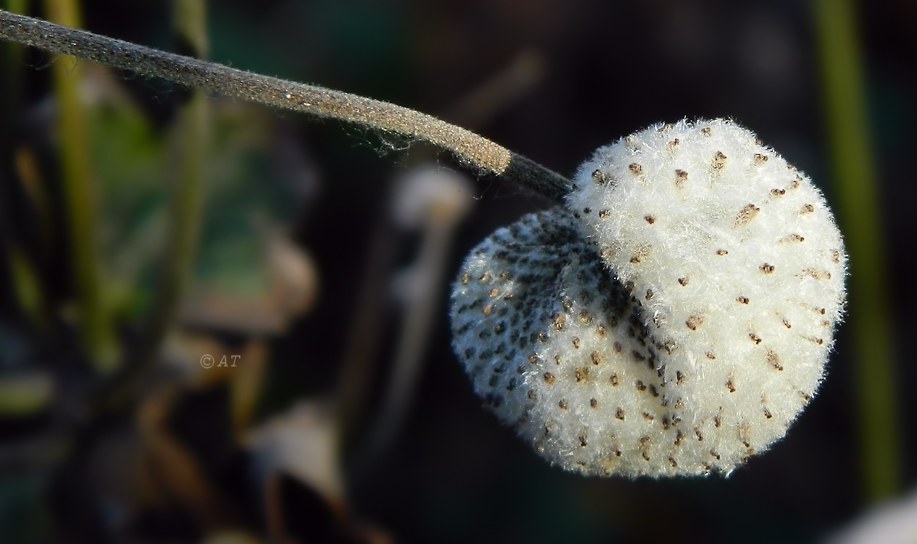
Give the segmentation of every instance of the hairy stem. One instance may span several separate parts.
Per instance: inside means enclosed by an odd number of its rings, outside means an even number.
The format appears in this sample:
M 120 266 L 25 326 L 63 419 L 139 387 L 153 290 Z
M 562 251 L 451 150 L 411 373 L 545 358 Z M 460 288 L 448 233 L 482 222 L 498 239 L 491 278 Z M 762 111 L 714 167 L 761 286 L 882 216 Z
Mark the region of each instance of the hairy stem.
M 293 111 L 349 122 L 370 128 L 428 142 L 453 153 L 464 163 L 482 173 L 498 175 L 511 180 L 554 199 L 559 199 L 569 191 L 571 184 L 568 179 L 534 162 L 472 132 L 410 109 L 356 95 L 256 74 L 196 59 L 173 54 L 7 12 L 0 10 L 0 37 L 57 54 L 65 54 L 127 70 L 143 76 L 162 78 L 191 88 Z

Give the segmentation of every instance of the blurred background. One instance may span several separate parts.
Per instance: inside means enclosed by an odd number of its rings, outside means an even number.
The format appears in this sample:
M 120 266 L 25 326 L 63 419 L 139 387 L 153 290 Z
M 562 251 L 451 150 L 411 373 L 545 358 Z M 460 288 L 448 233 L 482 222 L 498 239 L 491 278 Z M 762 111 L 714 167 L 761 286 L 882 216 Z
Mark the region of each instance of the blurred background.
M 727 116 L 750 128 L 820 185 L 838 216 L 850 252 L 849 308 L 821 392 L 780 443 L 730 476 L 660 481 L 582 478 L 548 466 L 485 410 L 450 349 L 448 287 L 465 253 L 496 228 L 552 203 L 508 183 L 462 174 L 444 154 L 352 126 L 200 95 L 166 84 L 0 42 L 0 541 L 5 542 L 773 542 L 914 542 L 917 538 L 917 412 L 907 388 L 917 376 L 906 338 L 914 331 L 917 296 L 913 258 L 917 105 L 917 4 L 906 1 L 613 2 L 545 0 L 329 0 L 268 2 L 1 0 L 4 8 L 249 70 L 396 102 L 465 126 L 566 175 L 596 148 L 657 121 Z

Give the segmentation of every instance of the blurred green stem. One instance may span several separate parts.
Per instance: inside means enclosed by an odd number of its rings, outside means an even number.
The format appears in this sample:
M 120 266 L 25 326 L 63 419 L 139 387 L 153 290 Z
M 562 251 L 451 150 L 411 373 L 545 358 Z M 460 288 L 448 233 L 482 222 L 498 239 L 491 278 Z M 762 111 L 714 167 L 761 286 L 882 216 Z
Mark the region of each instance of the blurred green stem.
M 178 119 L 179 129 L 177 133 L 178 170 L 170 203 L 170 218 L 166 254 L 150 318 L 136 349 L 125 363 L 124 373 L 111 385 L 110 392 L 113 396 L 104 400 L 111 403 L 107 408 L 119 406 L 134 395 L 148 370 L 156 361 L 163 342 L 174 323 L 183 294 L 194 264 L 199 238 L 204 202 L 204 189 L 207 169 L 206 165 L 210 140 L 210 120 L 208 99 L 203 91 L 194 90 Z M 196 56 L 207 56 L 206 0 L 173 0 L 173 27 L 178 38 L 191 47 Z
M 73 279 L 78 298 L 80 331 L 84 348 L 98 371 L 109 372 L 116 366 L 117 345 L 105 317 L 101 294 L 94 224 L 96 213 L 95 188 L 92 182 L 92 172 L 89 158 L 87 122 L 79 98 L 80 71 L 75 59 L 62 59 L 52 65 L 52 75 L 58 108 L 57 144 L 60 152 L 63 189 L 67 217 Z M 80 25 L 79 8 L 77 0 L 45 0 L 45 8 L 50 19 L 65 25 L 75 27 Z
M 202 216 L 203 196 L 206 174 L 206 159 L 209 147 L 209 107 L 208 100 L 203 91 L 195 89 L 180 118 L 179 151 L 179 170 L 171 202 L 169 243 L 162 277 L 148 332 L 148 338 L 142 358 L 156 359 L 160 346 L 175 318 L 181 297 L 193 266 L 196 253 Z M 173 26 L 179 38 L 191 45 L 196 56 L 203 57 L 208 54 L 205 0 L 173 0 Z
M 817 0 L 816 5 L 816 20 L 823 74 L 827 123 L 834 173 L 838 186 L 839 215 L 850 257 L 850 324 L 854 337 L 857 368 L 858 418 L 864 489 L 869 500 L 878 500 L 895 494 L 899 490 L 900 470 L 899 413 L 893 362 L 893 330 L 888 293 L 883 287 L 888 284 L 887 257 L 879 214 L 876 167 L 871 151 L 862 71 L 855 26 L 854 6 L 852 0 Z

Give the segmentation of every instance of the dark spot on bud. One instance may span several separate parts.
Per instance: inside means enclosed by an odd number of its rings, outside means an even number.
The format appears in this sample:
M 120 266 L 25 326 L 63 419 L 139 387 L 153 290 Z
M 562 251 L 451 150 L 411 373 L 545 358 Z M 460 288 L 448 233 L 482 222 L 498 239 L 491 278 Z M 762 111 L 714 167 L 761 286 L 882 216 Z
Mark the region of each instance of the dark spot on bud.
M 819 270 L 812 268 L 806 268 L 801 273 L 802 276 L 809 276 L 816 280 L 820 281 L 825 280 L 830 280 L 832 276 L 831 273 L 823 270 Z
M 639 263 L 644 262 L 650 253 L 650 246 L 641 246 L 636 248 L 630 259 L 630 263 L 635 264 Z
M 588 368 L 580 368 L 575 370 L 575 378 L 578 383 L 587 380 L 589 376 L 589 372 Z
M 738 227 L 746 225 L 752 221 L 757 215 L 760 210 L 761 209 L 752 203 L 750 203 L 737 213 L 734 224 Z
M 677 169 L 675 171 L 675 184 L 678 188 L 682 187 L 688 178 L 688 174 L 685 170 Z
M 703 317 L 698 315 L 692 315 L 686 320 L 686 325 L 689 329 L 693 331 L 697 329 L 703 322 Z
M 766 358 L 768 363 L 775 369 L 779 371 L 783 371 L 784 367 L 782 366 L 780 358 L 778 354 L 772 350 L 768 349 L 766 353 Z
M 714 170 L 719 170 L 723 169 L 726 163 L 727 156 L 720 151 L 717 151 L 714 157 L 712 162 L 712 166 Z

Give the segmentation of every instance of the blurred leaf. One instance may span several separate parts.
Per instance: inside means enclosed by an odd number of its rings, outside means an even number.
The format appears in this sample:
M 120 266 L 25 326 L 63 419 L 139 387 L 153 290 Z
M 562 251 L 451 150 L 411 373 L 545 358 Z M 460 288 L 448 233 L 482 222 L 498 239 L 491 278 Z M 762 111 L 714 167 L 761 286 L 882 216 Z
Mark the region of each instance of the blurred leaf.
M 172 160 L 182 142 L 176 126 L 162 133 L 157 132 L 148 118 L 123 92 L 109 75 L 95 74 L 88 112 L 92 141 L 105 143 L 93 147 L 93 160 L 101 183 L 103 196 L 100 215 L 104 267 L 112 279 L 107 294 L 125 318 L 132 319 L 148 311 L 167 236 L 169 182 L 178 175 Z M 206 292 L 228 292 L 237 295 L 265 296 L 270 287 L 270 272 L 263 257 L 263 240 L 251 220 L 257 215 L 270 217 L 272 222 L 285 223 L 291 221 L 301 201 L 293 186 L 277 176 L 270 159 L 275 120 L 263 111 L 237 104 L 216 102 L 212 116 L 214 137 L 207 189 L 208 206 L 205 211 L 193 287 Z
M 166 228 L 167 200 L 165 143 L 162 136 L 155 132 L 149 119 L 123 92 L 116 81 L 106 72 L 94 71 L 87 106 L 91 138 L 100 145 L 92 145 L 94 163 L 101 187 L 100 215 L 98 219 L 103 266 L 110 281 L 107 295 L 122 313 L 129 318 L 144 310 L 148 302 L 151 268 L 160 256 Z M 141 279 L 145 279 L 144 290 L 136 290 Z
M 12 416 L 17 417 L 30 416 L 49 408 L 54 392 L 54 384 L 53 379 L 49 374 L 42 372 L 30 372 L 32 373 L 6 376 L 0 376 L 0 416 Z
M 284 224 L 292 220 L 298 208 L 298 200 L 291 186 L 271 177 L 272 168 L 267 150 L 272 140 L 272 124 L 260 110 L 234 105 L 221 110 L 214 123 L 215 142 L 212 173 L 213 181 L 208 199 L 209 211 L 204 220 L 201 245 L 201 252 L 196 275 L 198 285 L 212 291 L 227 291 L 237 294 L 264 295 L 270 286 L 262 258 L 263 240 L 253 221 L 257 217 L 269 217 L 272 223 Z
M 214 282 L 197 284 L 197 288 L 187 298 L 181 313 L 181 321 L 188 326 L 223 329 L 251 335 L 280 333 L 286 330 L 290 321 L 308 311 L 314 304 L 318 295 L 318 275 L 316 267 L 309 255 L 292 241 L 277 227 L 270 225 L 264 219 L 253 221 L 256 245 L 254 254 L 227 270 L 214 270 L 218 275 Z M 243 286 L 233 289 L 231 284 L 222 282 L 236 278 L 240 274 L 246 276 L 236 279 L 241 283 L 253 281 L 248 290 Z M 237 239 L 240 244 L 248 243 Z
M 33 265 L 18 247 L 11 245 L 8 249 L 8 255 L 15 292 L 20 306 L 23 311 L 34 324 L 40 326 L 42 322 L 42 313 L 43 299 L 40 283 Z
M 0 525 L 4 542 L 14 542 L 20 544 L 26 544 L 50 542 L 53 521 L 41 499 L 45 486 L 45 476 L 29 473 L 19 473 L 15 474 L 5 474 L 0 480 Z
M 344 487 L 337 449 L 336 423 L 327 406 L 317 401 L 300 403 L 286 413 L 277 416 L 251 432 L 247 440 L 249 449 L 256 455 L 266 478 L 277 472 L 289 475 L 316 491 L 333 507 L 340 509 L 344 503 Z
M 202 542 L 202 544 L 259 544 L 265 541 L 260 538 L 250 533 L 239 531 L 222 531 L 209 534 Z
M 164 490 L 166 495 L 177 501 L 195 520 L 201 526 L 207 528 L 229 525 L 231 515 L 227 503 L 209 480 L 198 459 L 170 431 L 167 424 L 177 397 L 174 391 L 164 390 L 148 398 L 141 408 L 139 416 L 139 422 L 148 469 L 159 487 Z
M 267 367 L 268 348 L 261 342 L 251 342 L 241 354 L 240 362 L 230 375 L 231 409 L 234 431 L 238 437 L 246 430 L 251 422 L 263 389 Z

